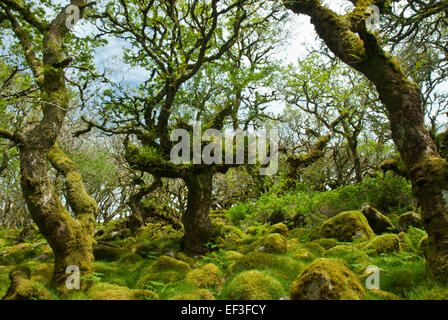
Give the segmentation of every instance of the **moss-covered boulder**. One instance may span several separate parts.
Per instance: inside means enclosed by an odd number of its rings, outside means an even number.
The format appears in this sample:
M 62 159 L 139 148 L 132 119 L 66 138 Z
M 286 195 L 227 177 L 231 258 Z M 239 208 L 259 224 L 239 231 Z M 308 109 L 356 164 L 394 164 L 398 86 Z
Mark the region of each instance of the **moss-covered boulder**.
M 142 260 L 141 256 L 137 254 L 132 252 L 129 252 L 125 254 L 119 259 L 119 263 L 121 264 L 128 265 L 132 265 Z
M 95 260 L 100 261 L 100 260 L 105 261 L 116 261 L 120 260 L 121 256 L 128 252 L 128 250 L 122 248 L 110 246 L 102 245 L 97 245 L 96 247 L 95 245 L 93 252 Z
M 224 281 L 223 276 L 218 266 L 214 264 L 207 264 L 203 266 L 188 273 L 186 277 L 185 282 L 196 286 L 200 288 L 218 287 L 223 284 Z
M 298 278 L 292 285 L 290 289 L 290 296 L 292 300 L 361 300 L 365 298 L 365 290 L 357 276 L 340 261 L 326 258 L 319 258 L 302 271 Z
M 293 251 L 292 258 L 305 261 L 310 261 L 314 259 L 315 258 L 315 254 L 314 254 L 309 250 L 305 248 L 298 247 Z
M 273 225 L 269 228 L 268 233 L 278 233 L 285 237 L 288 237 L 289 235 L 289 230 L 287 226 L 283 223 L 278 223 Z
M 131 247 L 134 252 L 144 258 L 145 258 L 155 250 L 154 246 L 148 243 L 143 241 L 135 244 Z
M 384 215 L 378 210 L 370 206 L 370 205 L 366 203 L 361 206 L 361 211 L 366 218 L 369 224 L 373 231 L 377 234 L 388 232 L 395 232 L 396 228 L 395 227 L 389 218 Z
M 320 241 L 311 241 L 313 242 L 308 242 L 301 245 L 302 246 L 307 249 L 314 253 L 316 255 L 322 255 L 325 251 L 324 247 L 320 244 Z
M 285 237 L 278 233 L 271 233 L 273 234 L 268 234 L 261 242 L 261 246 L 259 247 L 259 251 L 261 251 L 269 253 L 278 253 L 283 254 L 287 252 L 287 240 Z
M 263 272 L 256 270 L 250 270 L 237 275 L 230 283 L 228 287 L 225 291 L 230 300 L 276 300 L 282 297 L 283 287 L 279 281 Z
M 93 300 L 154 300 L 158 299 L 158 295 L 150 290 L 133 290 L 126 287 L 108 283 L 95 283 L 88 291 L 88 296 Z
M 198 290 L 194 290 L 191 292 L 175 296 L 170 299 L 171 300 L 215 300 L 214 296 L 209 290 L 205 289 L 196 289 Z
M 364 248 L 369 254 L 379 254 L 384 253 L 397 252 L 401 251 L 400 240 L 398 236 L 394 234 L 383 234 L 385 235 L 378 236 L 369 241 Z
M 327 250 L 337 245 L 338 245 L 338 241 L 334 239 L 324 238 L 316 240 L 314 242 L 318 243 L 320 246 L 326 250 Z
M 224 260 L 227 262 L 234 262 L 238 260 L 243 257 L 244 257 L 244 255 L 236 251 L 226 251 L 224 254 Z
M 398 296 L 390 292 L 385 291 L 378 289 L 370 289 L 368 292 L 368 294 L 376 300 L 400 300 L 402 299 Z
M 317 238 L 334 238 L 343 242 L 350 242 L 356 239 L 369 239 L 373 237 L 374 233 L 368 223 L 367 219 L 361 212 L 356 210 L 357 211 L 350 211 L 342 212 L 327 221 L 318 229 L 314 235 Z
M 324 253 L 324 257 L 330 257 L 342 259 L 352 266 L 355 272 L 360 273 L 364 271 L 367 266 L 371 264 L 371 259 L 365 251 L 352 245 L 338 245 L 331 248 Z
M 8 247 L 7 246 L 4 250 L 4 257 L 8 260 L 14 262 L 15 264 L 19 264 L 38 255 L 38 250 L 30 243 L 22 243 L 20 244 Z
M 422 223 L 421 216 L 418 214 L 414 212 L 408 212 L 401 215 L 398 220 L 398 224 L 401 231 L 407 232 L 410 225 L 416 228 L 422 228 Z
M 186 274 L 191 271 L 191 268 L 189 264 L 183 261 L 178 260 L 174 258 L 167 256 L 161 256 L 152 264 L 148 271 L 152 273 L 154 273 L 166 271 L 175 271 L 182 274 Z
M 252 252 L 242 257 L 235 262 L 230 265 L 228 269 L 230 273 L 235 274 L 245 271 L 255 269 L 264 269 L 268 268 L 275 269 L 280 269 L 288 273 L 292 273 L 296 272 L 302 268 L 302 265 L 297 261 L 292 258 L 288 257 L 282 257 L 262 252 Z
M 191 266 L 193 266 L 195 264 L 196 260 L 192 257 L 189 256 L 183 252 L 176 252 L 175 254 L 175 258 L 179 260 L 187 263 Z

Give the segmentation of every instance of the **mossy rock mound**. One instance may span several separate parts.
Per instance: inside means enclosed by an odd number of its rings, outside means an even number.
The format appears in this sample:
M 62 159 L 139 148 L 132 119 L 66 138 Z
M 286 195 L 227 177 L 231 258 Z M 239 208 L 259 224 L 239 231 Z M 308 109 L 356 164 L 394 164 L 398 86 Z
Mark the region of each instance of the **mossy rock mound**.
M 152 273 L 162 272 L 167 271 L 175 271 L 182 274 L 186 274 L 185 275 L 191 271 L 191 268 L 189 264 L 183 261 L 178 260 L 169 256 L 161 256 L 152 264 L 148 271 Z
M 256 270 L 249 270 L 251 271 L 246 271 L 236 276 L 230 283 L 226 290 L 226 295 L 233 300 L 277 300 L 282 297 L 283 287 L 279 281 L 263 272 Z
M 223 276 L 218 266 L 210 263 L 203 266 L 188 273 L 186 277 L 185 282 L 196 286 L 200 288 L 218 287 L 223 284 L 224 281 Z
M 324 254 L 327 258 L 328 256 L 332 257 L 342 259 L 352 266 L 355 266 L 354 269 L 355 272 L 360 273 L 364 271 L 366 267 L 370 264 L 371 260 L 367 253 L 360 249 L 354 246 L 350 245 L 338 245 L 327 250 Z
M 121 264 L 128 265 L 132 265 L 142 260 L 141 256 L 137 254 L 132 252 L 129 252 L 125 254 L 119 259 L 119 263 Z
M 323 249 L 327 250 L 338 245 L 338 241 L 336 239 L 322 238 L 323 239 L 319 239 L 312 242 L 314 242 L 318 243 Z
M 145 258 L 151 253 L 155 250 L 155 249 L 154 245 L 152 245 L 146 242 L 139 242 L 139 243 L 132 245 L 131 248 L 134 252 L 144 258 Z
M 294 250 L 292 257 L 295 259 L 306 261 L 310 261 L 314 259 L 316 256 L 309 250 L 305 248 L 302 248 L 298 247 L 298 248 Z
M 363 300 L 365 297 L 365 290 L 357 276 L 348 268 L 344 264 L 337 260 L 324 258 L 321 258 L 316 260 L 302 271 L 298 278 L 292 285 L 290 289 L 290 296 L 292 300 Z
M 398 224 L 401 231 L 407 232 L 409 227 L 410 226 L 421 229 L 422 227 L 422 220 L 420 215 L 414 212 L 408 212 L 401 215 L 398 220 Z
M 173 297 L 169 300 L 216 300 L 214 296 L 209 290 L 205 289 L 199 289 L 192 291 L 192 292 L 179 295 Z
M 234 262 L 238 260 L 243 257 L 244 257 L 244 255 L 236 251 L 226 251 L 224 255 L 224 260 L 228 262 Z
M 257 250 L 269 253 L 276 253 L 283 254 L 287 252 L 287 239 L 282 235 L 278 233 L 271 233 L 273 234 L 268 234 L 261 242 L 261 247 Z
M 154 300 L 158 299 L 158 295 L 150 290 L 133 290 L 126 287 L 108 283 L 95 283 L 88 291 L 88 296 L 93 300 Z
M 110 246 L 102 245 L 98 245 L 94 247 L 93 252 L 95 260 L 100 261 L 110 261 L 108 262 L 116 261 L 120 260 L 121 256 L 128 252 L 128 250 L 122 248 Z
M 289 235 L 289 230 L 287 226 L 283 223 L 278 223 L 273 225 L 269 228 L 268 233 L 272 233 L 270 234 L 276 233 L 280 234 L 285 237 L 288 237 Z
M 400 239 L 397 235 L 393 234 L 383 234 L 385 235 L 378 236 L 374 238 L 370 241 L 367 244 L 364 248 L 368 253 L 375 254 L 397 252 L 401 251 Z
M 9 247 L 6 247 L 4 251 L 6 251 L 5 254 L 4 258 L 15 263 L 15 264 L 19 264 L 26 260 L 32 259 L 33 258 L 38 255 L 38 252 L 31 243 L 23 243 Z
M 395 227 L 389 218 L 384 215 L 378 210 L 370 206 L 370 205 L 366 203 L 362 205 L 361 211 L 366 218 L 369 224 L 373 231 L 377 234 L 388 232 L 395 232 L 396 228 Z
M 350 242 L 357 239 L 371 239 L 375 234 L 369 225 L 365 216 L 359 211 L 355 210 L 356 211 L 345 211 L 328 220 L 316 231 L 315 236 L 318 238 L 334 238 L 343 242 Z
M 230 265 L 228 269 L 230 273 L 236 274 L 245 271 L 255 269 L 264 269 L 268 268 L 273 269 L 280 269 L 285 272 L 289 273 L 293 273 L 297 272 L 302 269 L 302 264 L 292 258 L 276 256 L 272 254 L 261 252 L 252 252 L 242 257 L 235 262 Z
M 196 260 L 192 257 L 189 256 L 183 252 L 176 252 L 175 254 L 175 258 L 182 261 L 187 263 L 191 266 L 193 266 L 195 264 Z
M 325 251 L 324 247 L 320 244 L 320 241 L 311 241 L 313 242 L 308 242 L 301 245 L 302 246 L 307 249 L 308 249 L 312 252 L 317 255 L 322 255 Z
M 400 300 L 402 299 L 398 296 L 390 292 L 385 291 L 378 289 L 371 289 L 368 291 L 369 295 L 373 296 L 376 300 Z

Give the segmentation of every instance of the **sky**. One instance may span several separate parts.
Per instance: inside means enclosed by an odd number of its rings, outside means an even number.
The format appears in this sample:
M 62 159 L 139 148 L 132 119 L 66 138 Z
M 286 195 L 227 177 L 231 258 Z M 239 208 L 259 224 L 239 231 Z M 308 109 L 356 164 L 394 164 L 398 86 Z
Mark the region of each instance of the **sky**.
M 123 41 L 112 37 L 107 45 L 97 50 L 96 56 L 96 65 L 99 71 L 107 70 L 107 72 L 114 81 L 122 81 L 122 83 L 132 85 L 138 83 L 147 77 L 147 71 L 142 68 L 132 68 L 120 62 L 120 58 L 124 47 L 129 46 Z M 317 44 L 314 28 L 310 21 L 309 17 L 303 16 L 292 15 L 291 20 L 288 26 L 291 30 L 291 35 L 284 48 L 274 56 L 285 64 L 296 63 L 299 59 L 304 57 L 307 51 L 306 48 L 310 48 Z M 87 23 L 80 23 L 72 30 L 75 34 L 81 37 L 92 32 L 93 27 Z M 276 114 L 280 113 L 285 105 L 281 103 L 274 103 L 268 107 L 268 111 L 272 112 Z

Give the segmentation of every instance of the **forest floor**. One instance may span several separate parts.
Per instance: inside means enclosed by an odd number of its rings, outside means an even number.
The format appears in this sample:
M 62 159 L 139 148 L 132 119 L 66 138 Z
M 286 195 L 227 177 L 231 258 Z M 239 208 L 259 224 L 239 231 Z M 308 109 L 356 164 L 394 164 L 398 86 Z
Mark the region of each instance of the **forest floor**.
M 176 299 L 199 300 L 226 299 L 269 300 L 297 298 L 324 298 L 381 300 L 400 299 L 448 299 L 448 289 L 434 283 L 425 276 L 424 241 L 426 234 L 423 230 L 409 226 L 406 232 L 384 233 L 380 235 L 373 234 L 359 211 L 345 212 L 314 227 L 288 227 L 283 223 L 238 227 L 229 222 L 227 212 L 215 211 L 210 214 L 214 230 L 213 238 L 207 245 L 211 252 L 202 256 L 188 256 L 181 251 L 182 232 L 160 224 L 149 224 L 132 236 L 123 236 L 120 220 L 99 227 L 101 236 L 96 237 L 95 253 L 95 274 L 92 287 L 86 292 L 75 291 L 65 299 Z M 47 243 L 35 229 L 25 241 L 17 242 L 22 230 L 2 229 L 0 233 L 0 296 L 4 296 L 10 284 L 8 274 L 18 266 L 28 267 L 31 272 L 31 280 L 46 290 L 45 298 L 60 299 L 48 286 L 52 272 L 53 255 Z M 379 281 L 375 289 L 368 289 L 368 283 L 374 283 L 374 273 L 367 273 L 373 267 L 378 269 Z M 319 288 L 317 292 L 313 292 L 313 282 L 325 286 L 320 280 L 330 277 L 331 285 L 327 288 Z M 358 230 L 351 241 L 341 241 L 337 238 L 353 232 L 354 225 Z M 332 230 L 340 230 L 326 237 L 322 237 L 330 220 Z M 339 219 L 342 215 L 349 219 Z

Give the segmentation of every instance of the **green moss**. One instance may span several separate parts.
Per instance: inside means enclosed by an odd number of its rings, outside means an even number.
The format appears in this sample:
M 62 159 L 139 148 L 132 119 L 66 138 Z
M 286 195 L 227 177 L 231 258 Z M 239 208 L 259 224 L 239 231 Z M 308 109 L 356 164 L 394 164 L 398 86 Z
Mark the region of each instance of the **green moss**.
M 325 250 L 322 246 L 319 241 L 311 241 L 313 242 L 309 242 L 302 244 L 303 247 L 310 250 L 310 251 L 316 255 L 322 255 L 325 251 Z
M 409 227 L 411 226 L 417 228 L 422 228 L 422 223 L 420 215 L 414 212 L 408 212 L 403 214 L 399 217 L 398 224 L 401 231 L 407 232 Z
M 402 300 L 398 296 L 392 293 L 378 289 L 372 289 L 367 291 L 367 299 L 370 300 Z
M 278 233 L 271 233 L 273 234 L 268 234 L 261 242 L 261 246 L 259 250 L 270 253 L 278 253 L 283 254 L 287 252 L 287 241 L 285 237 Z
M 194 285 L 201 288 L 218 287 L 224 282 L 222 274 L 218 266 L 212 264 L 208 264 L 203 266 L 188 273 L 185 280 L 186 282 Z
M 305 248 L 301 248 L 299 247 L 295 249 L 292 255 L 292 258 L 305 261 L 309 261 L 313 260 L 316 256 L 309 250 Z
M 93 253 L 95 258 L 95 260 L 112 261 L 116 261 L 120 259 L 122 255 L 126 253 L 128 251 L 125 249 L 109 246 L 105 246 L 102 245 L 94 247 Z
M 211 292 L 206 289 L 199 289 L 192 291 L 192 292 L 179 295 L 172 297 L 171 300 L 215 300 L 215 298 Z
M 325 222 L 321 227 L 317 233 L 319 238 L 335 238 L 340 241 L 347 242 L 352 241 L 356 239 L 369 239 L 374 236 L 374 232 L 369 225 L 365 216 L 359 211 L 347 211 L 339 214 Z
M 33 280 L 29 280 L 30 272 L 29 268 L 23 267 L 19 267 L 11 271 L 9 275 L 10 279 L 15 279 L 12 281 L 14 290 L 12 292 L 8 292 L 8 296 L 3 297 L 4 300 L 51 300 L 52 296 L 42 283 Z
M 362 273 L 367 266 L 371 264 L 371 258 L 362 250 L 353 246 L 349 245 L 339 245 L 330 249 L 325 252 L 325 256 L 329 256 L 342 259 L 347 262 L 347 263 L 351 268 L 353 270 L 357 273 Z
M 252 252 L 242 257 L 235 262 L 229 266 L 229 272 L 235 274 L 239 273 L 246 270 L 259 269 L 273 269 L 280 270 L 285 273 L 289 274 L 293 274 L 297 272 L 302 269 L 302 264 L 295 260 L 291 258 L 287 257 L 282 257 L 262 252 Z
M 45 264 L 40 264 L 32 275 L 31 280 L 37 281 L 43 283 L 50 283 L 53 273 L 53 265 L 51 264 L 43 263 Z
M 6 247 L 3 251 L 7 252 L 6 253 L 4 257 L 5 258 L 15 263 L 15 264 L 19 264 L 26 260 L 30 259 L 34 257 L 38 254 L 38 252 L 31 243 L 24 243 L 16 245 L 10 247 Z
M 322 247 L 326 250 L 327 250 L 337 245 L 338 243 L 338 241 L 334 239 L 323 238 L 315 241 L 316 242 Z
M 187 263 L 191 266 L 193 266 L 195 263 L 195 259 L 182 252 L 176 252 L 175 257 L 177 259 L 183 261 Z
M 448 288 L 442 287 L 437 287 L 439 288 L 434 288 L 424 293 L 420 298 L 420 299 L 425 300 L 448 300 Z
M 388 253 L 393 252 L 397 252 L 401 251 L 400 240 L 398 236 L 394 234 L 383 234 L 385 235 L 378 236 L 374 238 L 370 241 L 367 244 L 364 248 L 368 253 L 375 254 Z
M 277 300 L 282 296 L 283 288 L 280 282 L 274 278 L 264 273 L 257 270 L 249 270 L 238 275 L 233 279 L 225 290 L 225 295 L 229 297 L 229 299 L 236 300 Z
M 120 264 L 129 265 L 135 264 L 136 263 L 142 259 L 138 254 L 132 252 L 128 252 L 121 257 L 119 261 Z
M 288 237 L 289 235 L 289 230 L 287 226 L 283 223 L 278 223 L 273 225 L 269 228 L 268 233 L 276 233 L 280 234 L 285 237 Z
M 244 255 L 238 252 L 234 251 L 226 251 L 224 255 L 224 260 L 230 262 L 234 262 L 240 259 L 240 258 L 244 257 Z
M 294 300 L 362 300 L 365 296 L 365 292 L 364 288 L 356 275 L 342 263 L 337 260 L 321 258 L 316 260 L 310 265 L 302 271 L 297 280 L 292 285 L 290 289 L 290 297 Z
M 173 283 L 181 280 L 185 278 L 185 275 L 182 274 L 174 271 L 162 271 L 164 272 L 150 273 L 144 273 L 138 281 L 136 285 L 137 288 L 142 289 L 152 288 L 152 283 L 154 282 L 169 283 Z
M 96 300 L 136 300 L 143 299 L 141 300 L 152 299 L 158 299 L 158 295 L 152 291 L 146 290 L 132 290 L 128 288 L 113 284 L 107 283 L 95 283 L 88 291 L 88 295 L 91 299 Z
M 191 271 L 191 269 L 190 265 L 185 262 L 176 259 L 168 256 L 161 256 L 153 263 L 149 269 L 149 272 L 153 273 L 167 271 L 175 271 L 182 274 L 186 274 Z

